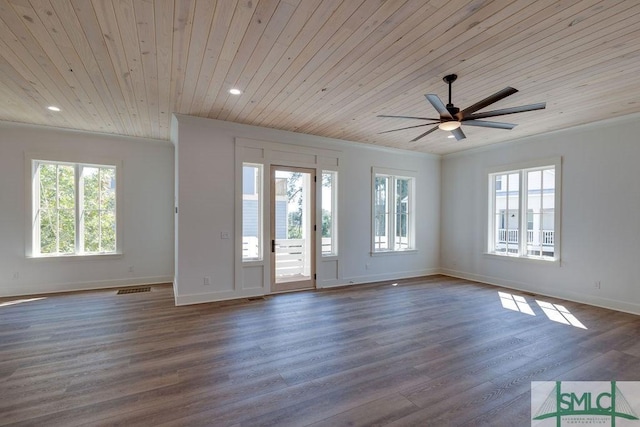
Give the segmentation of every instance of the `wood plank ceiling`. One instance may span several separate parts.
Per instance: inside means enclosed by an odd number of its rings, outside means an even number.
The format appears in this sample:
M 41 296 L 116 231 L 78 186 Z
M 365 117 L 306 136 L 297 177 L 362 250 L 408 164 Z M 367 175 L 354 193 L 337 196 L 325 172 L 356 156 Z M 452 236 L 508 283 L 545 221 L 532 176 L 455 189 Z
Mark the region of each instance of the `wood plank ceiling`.
M 640 112 L 640 2 L 631 0 L 245 0 L 0 0 L 0 120 L 46 125 L 169 140 L 170 117 L 173 112 L 419 151 L 443 154 L 624 115 Z M 447 103 L 447 87 L 441 77 L 454 72 L 459 76 L 453 87 L 454 105 L 463 108 L 509 85 L 521 91 L 487 108 L 493 109 L 547 101 L 547 109 L 508 116 L 501 120 L 519 124 L 513 131 L 463 126 L 467 140 L 446 139 L 448 132 L 437 131 L 414 143 L 408 142 L 428 127 L 383 134 L 387 130 L 421 123 L 408 120 L 375 117 L 381 115 L 433 116 L 435 112 L 422 95 L 435 92 Z M 228 94 L 232 86 L 244 91 L 239 97 Z M 50 104 L 62 108 L 57 114 L 46 109 Z

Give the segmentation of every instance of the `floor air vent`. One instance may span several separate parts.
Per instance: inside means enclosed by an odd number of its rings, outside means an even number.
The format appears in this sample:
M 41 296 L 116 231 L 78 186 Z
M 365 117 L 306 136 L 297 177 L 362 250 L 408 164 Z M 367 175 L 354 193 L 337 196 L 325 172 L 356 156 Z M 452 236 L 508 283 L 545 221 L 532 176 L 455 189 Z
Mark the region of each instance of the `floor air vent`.
M 134 288 L 122 289 L 117 292 L 118 295 L 121 294 L 140 293 L 141 292 L 150 292 L 151 288 L 152 287 L 140 287 L 138 288 Z

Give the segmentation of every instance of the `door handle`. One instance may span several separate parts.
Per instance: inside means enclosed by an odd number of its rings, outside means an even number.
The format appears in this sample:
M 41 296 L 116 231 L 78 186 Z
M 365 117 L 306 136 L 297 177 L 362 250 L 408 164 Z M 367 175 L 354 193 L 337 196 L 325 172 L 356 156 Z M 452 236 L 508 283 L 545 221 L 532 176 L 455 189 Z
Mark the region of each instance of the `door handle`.
M 275 252 L 275 240 L 272 240 L 271 245 L 271 251 L 274 252 Z

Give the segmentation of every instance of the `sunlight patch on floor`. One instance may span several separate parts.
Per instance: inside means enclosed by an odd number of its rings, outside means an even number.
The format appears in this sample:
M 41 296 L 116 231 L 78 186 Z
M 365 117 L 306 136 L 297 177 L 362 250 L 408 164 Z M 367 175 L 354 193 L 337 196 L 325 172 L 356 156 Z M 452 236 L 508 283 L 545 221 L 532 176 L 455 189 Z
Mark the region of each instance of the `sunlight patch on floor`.
M 23 303 L 46 299 L 46 297 L 40 297 L 38 298 L 20 299 L 2 302 L 0 302 L 0 307 L 3 307 L 15 305 Z
M 524 313 L 530 315 L 535 316 L 535 314 L 529 305 L 524 297 L 503 292 L 498 292 L 502 306 L 507 309 Z
M 542 301 L 536 300 L 537 303 L 550 320 L 561 323 L 584 329 L 587 329 L 568 309 L 563 306 L 559 304 L 554 304 Z
M 536 300 L 536 303 L 549 319 L 556 322 L 584 329 L 588 329 L 585 325 L 580 322 L 567 308 L 562 305 L 549 303 L 544 301 Z M 510 310 L 527 314 L 533 316 L 537 315 L 535 313 L 527 301 L 523 296 L 502 292 L 498 292 L 501 303 L 503 308 Z

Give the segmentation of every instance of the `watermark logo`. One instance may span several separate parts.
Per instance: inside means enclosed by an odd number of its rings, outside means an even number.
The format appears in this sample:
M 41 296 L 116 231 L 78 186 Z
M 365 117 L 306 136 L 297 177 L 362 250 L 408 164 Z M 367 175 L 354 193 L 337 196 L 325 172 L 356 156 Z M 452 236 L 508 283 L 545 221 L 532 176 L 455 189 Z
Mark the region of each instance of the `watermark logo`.
M 640 382 L 592 381 L 546 381 L 544 382 L 532 382 L 531 388 L 532 427 L 579 427 L 583 426 L 622 427 L 640 427 L 640 420 L 637 415 L 640 411 Z

